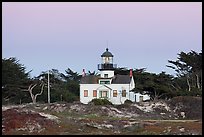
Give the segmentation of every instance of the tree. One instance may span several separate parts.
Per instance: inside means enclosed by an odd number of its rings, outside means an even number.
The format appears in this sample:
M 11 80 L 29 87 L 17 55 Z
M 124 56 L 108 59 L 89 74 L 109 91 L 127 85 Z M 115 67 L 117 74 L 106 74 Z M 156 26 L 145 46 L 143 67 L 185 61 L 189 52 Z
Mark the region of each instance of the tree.
M 133 71 L 133 75 L 135 82 L 135 87 L 134 91 L 138 92 L 143 93 L 144 91 L 149 93 L 152 100 L 154 100 L 162 98 L 169 98 L 175 95 L 172 85 L 171 87 L 171 85 L 173 81 L 173 76 L 165 73 L 166 72 L 162 72 L 158 74 L 153 73 L 145 72 L 146 68 L 143 68 L 139 69 L 134 69 Z
M 60 101 L 57 94 L 59 94 L 60 90 L 66 87 L 61 88 L 61 87 L 65 81 L 63 77 L 62 78 L 62 73 L 61 73 L 56 69 L 51 69 L 53 70 L 49 70 L 49 85 L 51 89 L 50 94 L 51 98 L 50 98 L 52 102 L 56 101 Z M 39 97 L 39 100 L 43 102 L 47 102 L 48 98 L 47 92 L 45 93 L 42 92 L 44 86 L 47 91 L 48 85 L 48 72 L 43 71 L 39 76 L 35 77 L 35 78 L 36 81 L 40 81 L 38 85 L 40 85 L 41 89 L 41 91 L 39 95 L 43 95 Z M 39 90 L 40 89 L 36 90 L 39 91 Z M 38 93 L 35 91 L 34 91 L 34 92 Z M 31 97 L 32 99 L 32 94 Z M 37 93 L 36 95 L 38 95 Z M 57 98 L 59 99 L 56 99 Z
M 192 90 L 191 89 L 191 86 L 189 80 L 189 76 L 191 72 L 191 68 L 186 64 L 179 62 L 179 60 L 175 61 L 172 61 L 168 60 L 168 62 L 175 65 L 176 67 L 166 65 L 168 66 L 166 67 L 169 67 L 173 69 L 177 72 L 177 76 L 180 77 L 185 77 L 186 79 L 186 80 L 188 87 L 188 91 Z
M 167 67 L 168 67 L 175 70 L 177 72 L 177 76 L 181 79 L 185 78 L 186 79 L 186 83 L 188 87 L 188 91 L 191 91 L 192 89 L 192 88 L 200 90 L 202 90 L 201 81 L 202 83 L 202 53 L 198 53 L 192 50 L 188 53 L 181 52 L 179 53 L 176 61 L 174 61 L 168 60 L 169 63 L 173 64 L 173 66 L 171 65 L 167 65 Z
M 129 74 L 129 70 L 125 67 L 121 67 L 122 68 L 120 68 L 120 67 L 116 68 L 114 72 L 116 76 L 117 74 L 124 75 L 128 75 Z
M 51 101 L 53 102 L 62 101 L 71 102 L 75 100 L 77 100 L 78 97 L 76 96 L 79 96 L 79 81 L 80 75 L 77 74 L 79 73 L 74 72 L 70 69 L 67 70 L 68 74 L 66 75 L 62 73 L 60 73 L 57 69 L 54 69 L 50 70 L 50 85 L 51 89 L 50 91 Z M 45 91 L 47 87 L 47 83 L 48 77 L 47 72 L 43 72 L 38 76 L 36 78 L 37 80 L 44 81 L 45 85 Z M 41 96 L 39 96 L 39 101 L 45 102 L 45 101 L 47 98 L 47 92 L 43 92 Z M 37 90 L 38 92 L 40 91 L 38 90 Z M 38 93 L 35 91 L 34 91 L 34 92 Z
M 88 75 L 93 75 L 97 76 L 99 74 L 97 72 L 93 71 L 94 72 L 88 71 Z
M 73 71 L 69 68 L 66 70 L 65 71 L 67 75 L 63 75 L 63 76 L 67 81 L 72 80 L 79 82 L 79 81 L 81 77 L 81 75 L 80 75 L 76 72 Z
M 8 101 L 6 102 L 10 101 L 10 103 L 19 103 L 19 100 L 21 103 L 22 98 L 27 98 L 26 96 L 22 95 L 21 89 L 25 88 L 27 84 L 30 80 L 30 74 L 28 74 L 32 71 L 26 72 L 25 66 L 19 63 L 19 59 L 18 61 L 15 57 L 13 57 L 6 59 L 7 58 L 2 59 L 2 100 L 3 102 Z
M 45 84 L 43 82 L 39 85 L 41 86 L 41 90 L 40 93 L 36 93 L 34 96 L 33 91 L 33 89 L 38 85 L 36 84 L 30 84 L 27 90 L 21 90 L 24 91 L 29 91 L 31 98 L 33 102 L 33 104 L 37 104 L 36 103 L 37 96 L 41 95 L 43 93 L 43 89 Z
M 64 75 L 64 77 L 66 80 L 66 88 L 68 91 L 66 92 L 70 92 L 77 96 L 79 96 L 79 83 L 82 76 L 83 75 L 80 75 L 76 72 L 72 71 L 69 67 L 66 71 L 65 69 L 66 75 Z
M 166 74 L 166 73 L 162 71 L 162 72 L 156 75 L 154 80 L 155 90 L 155 94 L 154 99 L 157 98 L 155 99 L 164 98 L 169 98 L 173 97 L 174 91 L 173 87 L 170 85 L 172 85 L 173 77 L 172 75 Z M 159 93 L 156 93 L 157 92 Z

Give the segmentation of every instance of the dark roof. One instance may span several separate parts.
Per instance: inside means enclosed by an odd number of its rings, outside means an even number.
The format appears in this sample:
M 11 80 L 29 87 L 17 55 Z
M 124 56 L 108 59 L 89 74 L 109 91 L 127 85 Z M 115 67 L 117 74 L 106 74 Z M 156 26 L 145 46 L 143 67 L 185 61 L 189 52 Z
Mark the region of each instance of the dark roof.
M 98 84 L 98 82 L 99 76 L 91 75 L 86 76 L 82 77 L 80 83 L 83 84 Z
M 100 56 L 103 57 L 113 57 L 112 53 L 108 51 L 108 48 L 106 48 L 106 51 Z
M 119 75 L 119 74 L 115 76 L 112 80 L 112 84 L 129 84 L 131 80 L 129 75 Z
M 131 80 L 129 75 L 118 75 L 118 74 L 112 78 L 112 83 L 110 84 L 129 84 Z M 81 78 L 80 84 L 98 84 L 98 80 L 100 79 L 104 79 L 104 78 L 100 78 L 99 76 L 91 75 L 87 75 L 89 76 L 85 76 Z M 105 80 L 106 79 L 108 78 L 105 78 Z

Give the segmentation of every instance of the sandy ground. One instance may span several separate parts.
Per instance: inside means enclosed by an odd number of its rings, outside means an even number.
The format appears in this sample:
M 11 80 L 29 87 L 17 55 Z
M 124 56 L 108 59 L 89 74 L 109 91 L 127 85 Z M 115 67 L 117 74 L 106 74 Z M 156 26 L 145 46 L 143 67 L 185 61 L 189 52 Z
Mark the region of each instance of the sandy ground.
M 78 102 L 76 103 L 63 103 L 41 104 L 30 104 L 16 105 L 2 106 L 2 134 L 5 135 L 68 135 L 72 134 L 77 135 L 99 135 L 97 134 L 106 135 L 202 135 L 202 111 L 191 113 L 188 112 L 191 111 L 188 107 L 192 107 L 192 105 L 181 105 L 180 99 L 176 106 L 176 104 L 167 103 L 163 101 L 153 102 L 148 102 L 128 104 L 115 106 L 111 105 L 100 106 L 92 105 L 85 105 Z M 202 108 L 190 108 L 193 109 L 198 109 L 202 110 Z M 199 101 L 196 103 L 203 103 Z

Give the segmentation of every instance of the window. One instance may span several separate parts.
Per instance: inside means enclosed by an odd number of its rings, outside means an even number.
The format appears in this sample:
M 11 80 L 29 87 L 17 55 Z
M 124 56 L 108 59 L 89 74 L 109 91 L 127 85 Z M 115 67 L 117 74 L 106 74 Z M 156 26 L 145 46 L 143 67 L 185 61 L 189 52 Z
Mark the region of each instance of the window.
M 108 78 L 108 74 L 104 74 L 104 78 Z
M 104 98 L 105 96 L 105 98 L 109 96 L 108 95 L 107 93 L 109 92 L 105 91 L 100 91 L 100 97 Z
M 126 97 L 126 90 L 122 90 L 122 97 Z
M 113 97 L 117 97 L 117 90 L 113 90 Z
M 110 81 L 100 81 L 100 84 L 110 84 Z
M 105 63 L 109 63 L 110 59 L 109 57 L 105 57 Z
M 88 97 L 88 90 L 84 90 L 84 97 Z
M 97 90 L 93 90 L 93 97 L 97 97 Z

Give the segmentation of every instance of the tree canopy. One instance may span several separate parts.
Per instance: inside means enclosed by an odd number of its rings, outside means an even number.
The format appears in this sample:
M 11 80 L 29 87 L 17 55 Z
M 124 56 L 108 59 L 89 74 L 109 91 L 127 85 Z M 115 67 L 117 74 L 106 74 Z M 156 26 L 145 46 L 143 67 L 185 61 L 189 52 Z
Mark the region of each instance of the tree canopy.
M 146 72 L 146 68 L 134 68 L 132 72 L 135 82 L 135 92 L 141 92 L 145 91 L 150 93 L 152 99 L 167 98 L 171 98 L 175 96 L 185 95 L 198 96 L 202 96 L 202 50 L 199 54 L 193 50 L 187 53 L 183 52 L 178 53 L 177 60 L 173 61 L 172 60 L 168 60 L 169 65 L 165 65 L 168 67 L 176 71 L 177 76 L 176 77 L 165 72 L 162 72 L 158 74 Z M 47 103 L 48 75 L 48 71 L 43 71 L 37 76 L 30 78 L 30 71 L 26 72 L 26 67 L 22 64 L 20 64 L 16 58 L 12 57 L 7 59 L 2 59 L 2 101 L 5 105 L 5 103 L 15 103 L 15 104 L 35 101 L 40 102 Z M 59 72 L 56 68 L 49 71 L 50 84 L 51 94 L 51 102 L 62 101 L 71 102 L 79 100 L 79 85 L 82 75 L 74 71 L 70 68 L 66 68 L 64 73 Z M 130 71 L 127 67 L 120 68 L 116 68 L 114 72 L 116 74 L 125 75 L 129 75 Z M 94 71 L 88 71 L 87 75 L 99 75 Z M 29 94 L 29 92 L 24 91 L 31 91 L 33 95 Z M 35 96 L 36 100 L 32 100 Z
M 26 87 L 27 83 L 29 83 L 30 79 L 29 73 L 31 72 L 26 72 L 26 67 L 18 62 L 20 61 L 13 57 L 10 58 L 6 59 L 2 59 L 2 101 L 10 100 L 12 102 L 17 102 L 17 100 L 20 101 L 16 98 L 19 98 L 24 97 L 24 96 L 21 91 L 22 88 Z M 25 97 L 26 99 L 26 96 Z
M 176 61 L 167 60 L 172 65 L 167 65 L 167 67 L 168 67 L 175 70 L 177 73 L 178 78 L 183 81 L 186 80 L 186 83 L 183 83 L 183 84 L 188 91 L 193 91 L 191 90 L 198 91 L 202 90 L 202 52 L 200 53 L 194 52 L 196 51 L 191 50 L 191 52 L 187 53 L 181 52 L 179 53 Z

